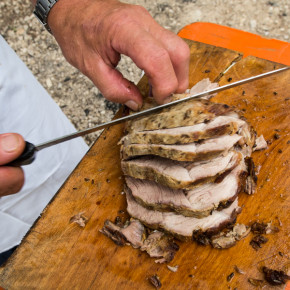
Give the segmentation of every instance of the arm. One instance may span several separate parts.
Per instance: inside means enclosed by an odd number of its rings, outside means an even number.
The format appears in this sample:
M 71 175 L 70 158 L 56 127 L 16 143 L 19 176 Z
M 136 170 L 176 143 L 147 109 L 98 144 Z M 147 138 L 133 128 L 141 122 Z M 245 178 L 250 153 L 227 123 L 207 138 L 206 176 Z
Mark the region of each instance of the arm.
M 115 69 L 120 59 L 121 54 L 129 56 L 139 68 L 145 71 L 151 85 L 153 94 L 158 103 L 164 103 L 173 92 L 181 93 L 188 87 L 189 49 L 186 43 L 173 33 L 161 27 L 143 7 L 122 3 L 116 0 L 59 0 L 53 7 L 48 16 L 48 23 L 54 36 L 61 48 L 64 55 L 69 62 L 92 80 L 106 98 L 111 101 L 125 104 L 135 110 L 142 105 L 142 97 L 136 86 L 123 77 L 121 73 Z M 32 0 L 34 5 L 37 0 Z
M 0 197 L 6 195 L 15 193 L 19 191 L 23 185 L 24 181 L 24 175 L 22 169 L 19 167 L 9 167 L 4 165 L 10 162 L 17 158 L 23 152 L 25 145 L 23 138 L 18 134 L 7 133 L 5 134 L 0 134 Z

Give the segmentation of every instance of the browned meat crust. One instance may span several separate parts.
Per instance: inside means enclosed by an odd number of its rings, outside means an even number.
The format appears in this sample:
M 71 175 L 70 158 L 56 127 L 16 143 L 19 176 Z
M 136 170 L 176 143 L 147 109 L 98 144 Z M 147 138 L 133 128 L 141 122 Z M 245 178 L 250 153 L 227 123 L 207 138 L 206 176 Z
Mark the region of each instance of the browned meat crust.
M 207 139 L 224 135 L 231 135 L 236 133 L 241 130 L 243 126 L 247 126 L 245 121 L 239 119 L 235 117 L 229 116 L 218 116 L 210 122 L 197 124 L 197 125 L 181 127 L 165 129 L 141 131 L 132 132 L 124 137 L 121 141 L 125 146 L 131 144 L 161 144 L 165 145 L 180 144 L 185 144 L 190 143 L 204 139 Z
M 211 120 L 217 116 L 224 115 L 228 113 L 233 111 L 233 109 L 227 105 L 218 103 L 214 103 L 207 100 L 196 99 L 187 102 L 186 104 L 182 103 L 170 108 L 165 109 L 160 112 L 151 115 L 147 117 L 140 118 L 133 121 L 128 121 L 126 131 L 131 132 L 149 130 L 153 130 L 186 126 L 188 126 L 204 122 Z

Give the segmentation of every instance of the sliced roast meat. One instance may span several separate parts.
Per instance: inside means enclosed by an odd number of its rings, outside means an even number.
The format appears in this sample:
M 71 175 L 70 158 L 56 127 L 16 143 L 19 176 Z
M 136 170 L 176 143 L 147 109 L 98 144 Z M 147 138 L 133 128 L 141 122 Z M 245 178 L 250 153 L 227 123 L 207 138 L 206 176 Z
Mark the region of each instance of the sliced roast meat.
M 206 181 L 215 180 L 220 175 L 231 170 L 241 163 L 242 159 L 242 154 L 231 150 L 226 156 L 220 156 L 211 160 L 202 162 L 180 162 L 158 157 L 144 157 L 133 160 L 125 161 L 120 162 L 124 174 L 139 179 L 145 179 L 152 180 L 163 185 L 176 189 L 180 188 L 183 189 L 189 189 L 194 187 L 198 184 Z
M 158 211 L 150 210 L 144 207 L 137 202 L 136 201 L 131 194 L 127 192 L 126 196 L 127 198 L 127 210 L 130 215 L 139 220 L 145 225 L 151 228 L 156 229 L 162 229 L 172 234 L 178 238 L 182 239 L 186 239 L 191 238 L 195 232 L 204 233 L 208 233 L 212 234 L 219 231 L 224 228 L 228 225 L 234 222 L 235 218 L 240 211 L 237 198 L 231 205 L 231 206 L 221 211 L 213 211 L 213 213 L 207 217 L 200 219 L 192 217 L 187 217 L 171 212 L 162 212 Z
M 131 177 L 126 177 L 127 190 L 129 191 L 138 203 L 149 209 L 164 211 L 174 211 L 185 216 L 201 218 L 208 216 L 215 209 L 220 209 L 228 207 L 236 198 L 241 189 L 241 180 L 240 176 L 244 173 L 240 166 L 238 166 L 219 183 L 215 183 L 209 182 L 190 190 L 186 192 L 181 189 L 172 189 L 152 181 L 136 179 Z
M 126 123 L 126 129 L 127 135 L 121 139 L 121 165 L 126 181 L 125 189 L 127 200 L 127 210 L 129 214 L 149 228 L 171 234 L 181 239 L 191 239 L 205 245 L 209 244 L 217 248 L 227 248 L 234 245 L 240 238 L 246 235 L 249 231 L 244 225 L 233 227 L 237 214 L 241 212 L 238 203 L 238 194 L 242 189 L 250 193 L 254 191 L 255 184 L 254 167 L 250 159 L 256 139 L 256 133 L 240 112 L 234 108 L 223 104 L 214 103 L 207 99 L 200 98 L 184 102 L 164 109 L 149 116 L 135 119 Z M 153 257 L 162 257 L 158 260 L 162 262 L 171 260 L 170 255 L 162 255 L 163 239 L 168 235 L 157 231 L 152 233 L 150 238 L 143 240 L 143 245 L 139 248 L 146 251 Z M 172 100 L 178 100 L 188 96 L 217 86 L 208 80 L 204 80 L 199 83 L 187 94 L 173 94 Z M 140 111 L 156 106 L 154 98 L 147 97 Z
M 186 126 L 188 126 L 204 122 L 211 120 L 217 116 L 224 115 L 234 110 L 227 105 L 218 103 L 214 103 L 207 100 L 195 99 L 189 101 L 185 103 L 178 104 L 172 107 L 165 109 L 157 113 L 153 113 L 147 117 L 141 117 L 132 121 L 127 121 L 126 131 L 131 132 L 149 130 L 153 130 Z M 187 96 L 185 93 L 182 97 Z
M 181 145 L 173 145 L 151 144 L 134 144 L 123 146 L 121 154 L 123 159 L 125 160 L 133 157 L 147 155 L 154 155 L 179 161 L 199 161 L 208 159 L 214 157 L 218 155 L 222 152 L 230 150 L 234 145 L 242 141 L 243 137 L 236 134 L 232 135 L 228 135 L 222 136 L 215 138 L 208 139 L 204 141 L 196 143 L 192 143 Z
M 202 123 L 191 126 L 173 128 L 167 129 L 151 130 L 147 131 L 133 132 L 124 137 L 121 141 L 125 146 L 131 144 L 169 144 L 185 144 L 194 142 L 203 139 L 207 139 L 224 135 L 230 135 L 234 134 L 239 131 L 246 125 L 245 121 L 233 117 L 227 116 L 220 116 L 207 123 Z

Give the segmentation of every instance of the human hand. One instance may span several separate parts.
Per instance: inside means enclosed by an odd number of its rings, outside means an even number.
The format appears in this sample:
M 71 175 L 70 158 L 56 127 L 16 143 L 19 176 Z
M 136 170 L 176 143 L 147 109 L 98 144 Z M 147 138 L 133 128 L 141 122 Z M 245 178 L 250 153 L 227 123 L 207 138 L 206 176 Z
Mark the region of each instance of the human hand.
M 180 38 L 173 33 L 161 27 L 150 15 L 146 9 L 140 6 L 122 3 L 116 0 L 60 0 L 52 8 L 48 17 L 48 23 L 65 57 L 69 62 L 92 80 L 106 98 L 111 101 L 125 104 L 133 110 L 137 110 L 142 105 L 142 96 L 135 85 L 123 77 L 121 73 L 115 69 L 120 59 L 121 54 L 129 56 L 140 69 L 144 70 L 152 87 L 153 96 L 159 104 L 169 101 L 168 97 L 173 93 L 183 93 L 188 87 L 189 58 L 190 54 L 188 45 Z
M 7 133 L 5 134 L 0 134 L 0 197 L 5 195 L 9 195 L 18 192 L 24 184 L 24 175 L 23 171 L 21 167 L 4 166 L 15 159 L 20 156 L 23 151 L 25 147 L 25 142 L 22 136 L 18 134 L 14 133 Z

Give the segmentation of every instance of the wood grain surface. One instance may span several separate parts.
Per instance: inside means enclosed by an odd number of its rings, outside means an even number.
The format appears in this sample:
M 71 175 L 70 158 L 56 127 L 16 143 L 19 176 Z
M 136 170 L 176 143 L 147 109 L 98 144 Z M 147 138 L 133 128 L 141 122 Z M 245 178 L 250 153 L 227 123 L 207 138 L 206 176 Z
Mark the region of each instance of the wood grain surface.
M 243 210 L 238 219 L 239 223 L 250 224 L 255 221 L 271 222 L 281 231 L 266 236 L 270 240 L 257 251 L 248 244 L 253 236 L 251 233 L 234 247 L 226 250 L 220 250 L 198 245 L 193 242 L 184 243 L 179 242 L 180 248 L 170 266 L 179 265 L 178 272 L 172 273 L 165 264 L 157 264 L 144 253 L 128 246 L 120 247 L 99 232 L 106 219 L 114 220 L 117 215 L 126 219 L 126 206 L 125 197 L 122 193 L 123 187 L 123 177 L 120 169 L 119 148 L 117 144 L 122 135 L 123 125 L 114 126 L 102 134 L 47 207 L 1 272 L 0 277 L 0 286 L 9 289 L 155 289 L 148 281 L 148 277 L 157 274 L 160 278 L 162 289 L 236 289 L 256 289 L 248 282 L 249 278 L 262 279 L 261 267 L 265 265 L 271 268 L 285 270 L 290 266 L 289 253 L 289 235 L 290 231 L 288 218 L 290 206 L 289 191 L 290 186 L 289 169 L 290 138 L 289 134 L 290 112 L 289 108 L 290 96 L 290 71 L 230 90 L 219 93 L 213 100 L 233 105 L 242 110 L 259 135 L 263 134 L 269 144 L 268 149 L 252 154 L 259 171 L 257 192 L 251 196 L 241 193 L 239 199 L 239 203 Z M 252 57 L 241 59 L 241 55 L 236 52 L 195 42 L 188 42 L 191 48 L 190 86 L 208 76 L 212 81 L 219 80 L 220 85 L 280 67 L 280 65 Z M 70 221 L 71 217 L 81 212 L 89 219 L 84 228 Z M 141 90 L 146 90 L 146 80 L 142 80 L 140 84 Z M 245 274 L 238 274 L 234 269 L 236 264 Z M 224 73 L 233 61 L 237 63 Z M 234 272 L 233 278 L 229 282 L 227 277 Z M 271 289 L 270 284 L 265 284 L 263 289 Z

